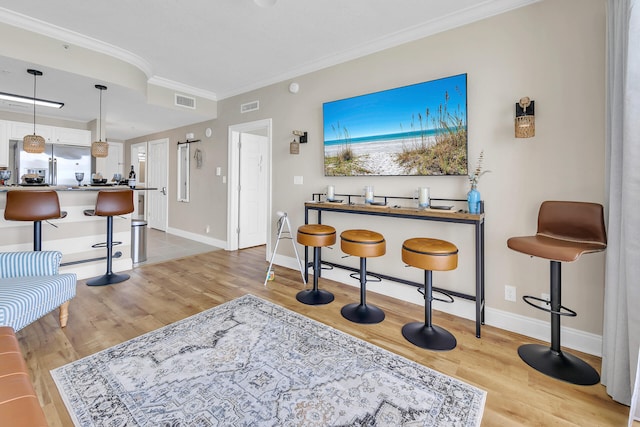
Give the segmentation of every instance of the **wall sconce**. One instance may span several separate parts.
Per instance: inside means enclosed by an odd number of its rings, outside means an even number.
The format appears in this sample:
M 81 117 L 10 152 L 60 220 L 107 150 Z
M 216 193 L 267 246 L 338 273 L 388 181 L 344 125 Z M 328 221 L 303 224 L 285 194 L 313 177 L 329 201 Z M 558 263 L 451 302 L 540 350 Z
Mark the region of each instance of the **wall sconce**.
M 515 138 L 527 138 L 535 136 L 535 119 L 534 102 L 528 97 L 523 97 L 515 105 Z
M 308 141 L 308 135 L 306 131 L 302 131 L 294 130 L 292 132 L 294 136 L 293 140 L 290 144 L 290 154 L 299 154 L 299 144 L 302 143 L 307 143 Z M 300 138 L 298 142 L 295 138 L 296 136 Z

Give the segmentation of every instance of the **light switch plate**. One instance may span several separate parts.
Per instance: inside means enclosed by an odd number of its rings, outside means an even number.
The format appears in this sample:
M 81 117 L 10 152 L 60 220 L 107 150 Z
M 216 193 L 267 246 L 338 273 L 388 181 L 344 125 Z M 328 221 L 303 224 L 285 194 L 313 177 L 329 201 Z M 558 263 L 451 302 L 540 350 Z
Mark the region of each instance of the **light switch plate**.
M 294 185 L 303 185 L 303 176 L 294 176 Z

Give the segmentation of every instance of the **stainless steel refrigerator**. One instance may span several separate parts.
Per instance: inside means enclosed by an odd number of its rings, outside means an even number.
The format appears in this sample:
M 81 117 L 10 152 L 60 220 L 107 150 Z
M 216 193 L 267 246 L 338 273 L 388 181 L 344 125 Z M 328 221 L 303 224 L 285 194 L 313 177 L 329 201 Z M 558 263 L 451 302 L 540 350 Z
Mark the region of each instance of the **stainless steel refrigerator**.
M 91 183 L 91 154 L 90 147 L 58 144 L 46 144 L 44 153 L 35 154 L 25 152 L 22 147 L 22 141 L 12 141 L 11 147 L 15 161 L 14 166 L 15 177 L 14 182 L 19 183 L 23 183 L 22 177 L 26 174 L 37 174 L 44 177 L 44 183 L 51 185 L 78 185 L 75 175 L 77 171 L 84 173 L 83 184 Z

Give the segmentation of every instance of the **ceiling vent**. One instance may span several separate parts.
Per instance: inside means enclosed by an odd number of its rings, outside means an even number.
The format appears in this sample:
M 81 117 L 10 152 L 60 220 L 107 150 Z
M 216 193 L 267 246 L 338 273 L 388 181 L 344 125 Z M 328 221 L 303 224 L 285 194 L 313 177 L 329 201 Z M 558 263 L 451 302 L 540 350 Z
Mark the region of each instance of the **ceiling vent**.
M 259 110 L 259 102 L 258 100 L 243 104 L 240 107 L 240 111 L 241 113 L 245 113 Z
M 196 109 L 196 100 L 195 98 L 182 95 L 176 93 L 175 96 L 175 105 L 177 106 L 184 107 L 192 109 Z

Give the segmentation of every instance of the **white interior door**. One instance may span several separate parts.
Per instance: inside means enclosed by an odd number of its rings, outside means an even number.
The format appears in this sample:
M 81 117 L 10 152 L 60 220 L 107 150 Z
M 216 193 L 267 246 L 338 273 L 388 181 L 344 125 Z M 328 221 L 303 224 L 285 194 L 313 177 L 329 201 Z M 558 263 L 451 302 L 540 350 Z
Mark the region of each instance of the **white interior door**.
M 238 244 L 240 249 L 255 246 L 266 244 L 266 225 L 267 221 L 266 200 L 266 194 L 267 178 L 266 174 L 267 146 L 267 136 L 248 133 L 240 133 L 239 172 L 239 202 L 238 221 L 239 227 Z
M 166 231 L 168 224 L 168 198 L 167 194 L 168 180 L 168 139 L 162 139 L 148 142 L 147 165 L 147 187 L 153 188 L 157 188 L 158 190 L 146 192 L 147 199 L 146 204 L 146 215 L 149 227 L 163 231 Z
M 272 118 L 229 126 L 228 133 L 228 164 L 229 170 L 227 200 L 227 250 L 239 250 L 240 230 L 240 219 L 246 215 L 260 215 L 265 225 L 264 239 L 266 239 L 266 248 L 265 259 L 268 260 L 271 252 L 271 226 L 270 222 L 271 202 L 271 172 Z M 240 141 L 244 134 L 259 135 L 265 137 L 266 143 L 264 147 L 262 162 L 264 197 L 261 202 L 262 212 L 240 209 Z

